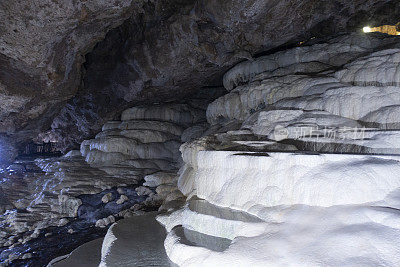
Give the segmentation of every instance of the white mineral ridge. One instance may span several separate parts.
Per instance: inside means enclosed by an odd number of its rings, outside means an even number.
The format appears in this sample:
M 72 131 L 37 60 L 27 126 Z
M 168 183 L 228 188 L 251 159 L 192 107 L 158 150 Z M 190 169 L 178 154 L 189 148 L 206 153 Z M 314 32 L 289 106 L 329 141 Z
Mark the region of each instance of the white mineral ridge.
M 178 151 L 180 144 L 176 142 L 172 141 L 161 143 L 141 143 L 133 139 L 123 137 L 119 136 L 120 137 L 107 137 L 89 140 L 86 144 L 90 146 L 90 150 L 98 150 L 103 152 L 114 153 L 121 153 L 125 155 L 133 156 L 139 158 L 169 158 L 174 156 L 175 150 Z
M 233 239 L 238 236 L 256 236 L 265 231 L 265 223 L 260 219 L 247 213 L 240 211 L 216 206 L 211 204 L 206 201 L 197 199 L 193 199 L 188 201 L 183 208 L 173 212 L 172 214 L 164 215 L 158 215 L 157 219 L 167 230 L 169 232 L 176 226 L 181 225 L 186 228 L 204 234 L 227 239 Z
M 360 129 L 364 128 L 357 121 L 331 114 L 331 113 L 323 111 L 313 111 L 291 110 L 281 110 L 277 109 L 277 110 L 264 111 L 262 110 L 255 113 L 248 118 L 242 125 L 242 129 L 250 129 L 255 135 L 267 136 L 274 141 L 276 127 L 284 127 L 288 132 L 288 138 L 292 137 L 294 139 L 301 137 L 300 134 L 300 129 L 303 136 L 308 136 L 318 129 L 329 129 L 341 127 L 345 127 L 355 129 Z M 290 134 L 297 134 L 300 136 L 290 136 Z M 289 130 L 293 128 L 291 132 Z
M 101 261 L 99 265 L 100 267 L 104 266 L 108 266 L 105 263 L 105 258 L 110 254 L 111 248 L 117 239 L 113 232 L 113 229 L 117 224 L 114 223 L 108 230 L 106 235 L 104 238 L 101 249 Z
M 68 158 L 71 157 L 81 156 L 81 152 L 78 150 L 72 150 L 70 151 L 63 156 L 64 157 Z
M 151 130 L 163 132 L 172 134 L 178 136 L 182 135 L 183 127 L 178 125 L 174 123 L 162 121 L 149 120 L 143 121 L 145 120 L 130 120 L 128 121 L 110 121 L 103 125 L 102 131 L 115 130 Z
M 322 95 L 314 96 L 307 96 L 300 98 L 288 99 L 284 99 L 276 103 L 277 107 L 293 108 L 307 110 L 322 110 L 327 111 L 335 115 L 357 120 L 365 116 L 371 112 L 387 106 L 396 105 L 400 103 L 400 96 L 399 87 L 389 86 L 385 87 L 369 86 L 362 87 L 358 86 L 353 86 L 351 87 L 344 87 L 327 90 Z
M 133 107 L 124 111 L 121 116 L 121 121 L 138 120 L 154 120 L 167 121 L 185 125 L 195 123 L 200 121 L 204 118 L 204 114 L 202 110 L 193 109 L 188 106 L 184 104 L 172 104 L 170 105 L 155 106 L 145 107 Z
M 187 195 L 194 192 L 197 196 L 217 205 L 247 211 L 254 214 L 262 207 L 271 207 L 281 205 L 294 205 L 299 204 L 328 207 L 334 205 L 358 204 L 384 200 L 391 192 L 400 187 L 400 180 L 397 176 L 400 172 L 400 156 L 382 156 L 331 154 L 310 155 L 299 153 L 268 153 L 268 157 L 264 154 L 226 151 L 198 151 L 193 157 L 191 162 L 196 161 L 196 165 L 189 170 L 190 174 L 182 173 L 178 185 L 180 190 Z
M 399 65 L 400 61 L 400 49 L 388 49 L 373 53 L 365 57 L 360 58 L 344 66 L 343 70 L 338 71 L 335 75 L 341 82 L 356 84 L 376 84 L 381 86 L 398 85 L 400 84 L 400 69 Z
M 384 40 L 361 34 L 351 34 L 353 35 L 342 36 L 331 40 L 327 43 L 298 47 L 275 53 L 271 55 L 261 57 L 253 61 L 246 61 L 238 64 L 227 72 L 223 78 L 224 87 L 228 90 L 235 88 L 238 84 L 247 82 L 262 73 L 266 73 L 287 68 L 294 72 L 296 65 L 307 64 L 308 68 L 301 72 L 314 72 L 318 70 L 318 63 L 333 66 L 340 66 L 354 59 L 361 54 L 372 50 L 379 46 L 383 46 L 389 43 L 397 42 L 395 38 L 387 38 Z M 389 63 L 394 62 L 399 58 L 387 56 Z M 314 63 L 314 66 L 307 63 Z M 283 75 L 287 74 L 284 70 Z M 368 66 L 366 63 L 366 71 Z M 379 53 L 377 56 L 381 56 Z
M 292 206 L 287 208 L 270 209 L 268 216 L 272 219 L 265 223 L 265 231 L 255 236 L 246 237 L 245 235 L 239 236 L 234 239 L 228 249 L 222 252 L 215 251 L 202 247 L 184 244 L 173 230 L 169 233 L 165 242 L 166 251 L 171 260 L 180 266 L 400 266 L 400 247 L 398 243 L 400 236 L 400 229 L 399 210 L 383 207 L 337 206 L 326 208 L 303 206 Z
M 99 138 L 113 136 L 117 136 L 119 135 L 136 140 L 142 143 L 163 142 L 180 139 L 179 138 L 179 137 L 167 132 L 152 130 L 135 129 L 123 130 L 118 130 L 112 129 L 114 130 L 109 130 L 103 131 L 97 134 L 95 138 Z
M 232 90 L 238 84 L 246 82 L 259 74 L 265 72 L 270 72 L 280 68 L 290 67 L 295 64 L 304 63 L 317 62 L 335 66 L 339 66 L 363 52 L 367 51 L 372 48 L 370 44 L 366 50 L 358 44 L 351 44 L 352 40 L 350 38 L 346 40 L 338 40 L 334 43 L 328 44 L 318 44 L 311 46 L 298 47 L 259 58 L 254 61 L 246 61 L 238 64 L 226 73 L 223 78 L 224 87 L 228 90 Z M 363 44 L 368 40 L 364 37 Z
M 385 125 L 393 123 L 400 123 L 400 117 L 397 115 L 400 114 L 400 105 L 394 105 L 390 106 L 387 106 L 371 112 L 361 119 L 362 121 L 369 122 L 374 122 Z
M 308 110 L 323 110 L 342 117 L 359 120 L 366 116 L 367 122 L 385 123 L 382 119 L 389 115 L 389 121 L 395 121 L 393 109 L 384 109 L 389 106 L 400 105 L 399 89 L 400 81 L 400 70 L 399 66 L 400 58 L 400 50 L 397 43 L 393 43 L 393 39 L 389 38 L 377 44 L 378 39 L 353 35 L 338 38 L 327 43 L 295 48 L 259 58 L 253 61 L 246 61 L 237 65 L 227 72 L 224 77 L 224 84 L 230 92 L 211 103 L 207 109 L 207 121 L 214 125 L 222 119 L 245 121 L 253 112 L 267 107 Z M 335 72 L 330 69 L 333 65 L 341 68 Z M 379 110 L 379 114 L 370 114 Z M 316 64 L 316 61 L 326 65 Z M 364 57 L 359 57 L 362 53 Z
M 336 134 L 336 138 L 328 137 L 330 136 L 314 138 L 310 137 L 300 138 L 301 141 L 307 143 L 307 142 L 315 144 L 319 143 L 323 143 L 332 147 L 344 145 L 349 145 L 352 152 L 356 152 L 357 148 L 352 145 L 361 146 L 364 153 L 394 154 L 398 155 L 400 151 L 400 131 L 396 130 L 390 131 L 381 131 L 383 130 L 376 131 L 372 130 L 370 131 L 366 131 L 358 130 L 358 132 L 352 132 L 340 134 Z

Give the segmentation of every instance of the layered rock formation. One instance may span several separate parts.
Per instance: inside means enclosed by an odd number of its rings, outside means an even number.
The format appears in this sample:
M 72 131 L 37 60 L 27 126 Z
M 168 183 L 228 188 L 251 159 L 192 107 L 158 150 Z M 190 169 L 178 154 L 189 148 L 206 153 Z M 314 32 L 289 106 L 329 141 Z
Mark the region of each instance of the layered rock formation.
M 160 256 L 160 264 L 166 263 L 166 256 L 180 266 L 382 265 L 399 266 L 399 219 L 400 123 L 398 116 L 400 109 L 400 37 L 376 33 L 362 34 L 361 27 L 397 23 L 400 6 L 396 0 L 316 1 L 309 0 L 203 1 L 92 1 L 35 1 L 28 3 L 0 2 L 0 18 L 5 22 L 0 27 L 0 120 L 0 265 L 44 265 L 53 257 L 68 253 L 82 243 L 102 236 L 111 224 L 103 245 L 101 264 L 107 266 L 118 263 L 135 264 L 143 259 L 131 254 L 141 244 L 125 242 L 126 237 L 136 237 L 140 231 L 129 232 L 129 224 L 143 225 L 145 247 Z M 19 157 L 15 164 L 8 166 L 30 140 L 55 142 L 60 152 L 79 147 L 62 157 L 36 159 Z M 164 244 L 166 254 L 160 249 L 163 235 L 151 215 L 142 213 L 159 209 L 158 219 L 168 232 Z M 155 251 L 149 245 L 153 229 L 157 234 Z M 157 262 L 149 255 L 141 255 L 146 264 Z
M 166 253 L 171 261 L 180 266 L 256 266 L 309 265 L 316 266 L 361 265 L 396 266 L 400 264 L 398 241 L 400 237 L 399 212 L 400 187 L 399 122 L 396 113 L 400 100 L 396 93 L 400 90 L 397 72 L 400 52 L 398 37 L 352 34 L 331 39 L 323 43 L 306 43 L 299 47 L 240 63 L 225 74 L 224 84 L 229 93 L 212 102 L 207 109 L 207 119 L 210 125 L 203 124 L 188 128 L 180 137 L 185 142 L 180 148 L 183 164 L 178 173 L 179 179 L 172 173 L 159 172 L 145 177 L 147 187 L 155 187 L 164 200 L 157 217 L 168 233 L 164 242 Z M 151 262 L 157 260 L 134 249 L 142 240 L 130 245 L 124 236 L 139 230 L 129 231 L 129 220 L 113 225 L 102 245 L 102 266 L 111 266 L 116 263 L 144 261 Z M 108 123 L 95 140 L 82 146 L 88 158 L 107 158 L 103 156 L 90 157 L 90 152 L 107 147 L 107 153 L 115 153 L 114 149 L 129 157 L 137 156 L 129 150 L 136 147 L 138 143 L 118 146 L 105 145 L 104 139 L 111 127 L 118 136 L 123 135 L 120 122 Z M 134 108 L 122 115 L 135 114 L 133 119 L 155 119 L 147 108 Z M 160 120 L 175 117 L 175 113 L 167 109 Z M 142 227 L 148 232 L 160 230 L 151 223 Z M 149 218 L 138 216 L 132 222 L 142 222 Z M 150 250 L 160 253 L 157 242 Z M 104 167 L 104 160 L 93 160 L 97 163 Z M 167 146 L 169 141 L 165 139 L 163 145 Z M 163 256 L 156 259 L 164 261 Z
M 0 6 L 0 19 L 4 22 L 0 27 L 0 97 L 3 104 L 0 108 L 0 141 L 10 145 L 1 149 L 9 151 L 8 155 L 0 158 L 4 162 L 14 158 L 17 150 L 22 148 L 26 142 L 33 139 L 57 141 L 60 149 L 64 151 L 76 147 L 82 140 L 93 137 L 107 120 L 115 119 L 116 114 L 133 104 L 178 99 L 206 85 L 219 85 L 219 80 L 224 71 L 243 60 L 283 45 L 291 45 L 315 37 L 324 37 L 361 28 L 367 24 L 371 26 L 397 23 L 399 8 L 397 1 L 392 0 L 322 1 L 305 0 L 301 1 L 240 1 L 234 0 L 221 2 L 212 0 L 202 1 L 129 1 L 105 1 L 93 0 L 67 3 L 60 1 L 37 1 L 26 3 L 15 1 L 2 2 Z
M 310 44 L 238 64 L 224 75 L 224 84 L 229 93 L 210 104 L 207 110 L 207 119 L 213 126 L 207 136 L 183 145 L 181 151 L 185 165 L 180 171 L 178 186 L 187 199 L 182 208 L 157 217 L 169 232 L 165 242 L 165 247 L 170 260 L 181 266 L 261 266 L 302 265 L 327 266 L 367 264 L 397 266 L 400 262 L 396 252 L 399 248 L 397 241 L 400 236 L 398 203 L 400 182 L 398 175 L 400 168 L 398 119 L 394 112 L 399 104 L 398 58 L 400 54 L 398 39 L 381 36 L 368 36 L 355 34 L 330 40 L 326 43 Z
M 3 180 L 0 186 L 3 193 L 1 204 L 2 215 L 1 219 L 2 227 L 0 243 L 2 247 L 1 258 L 6 260 L 2 262 L 7 264 L 17 260 L 25 260 L 24 255 L 28 253 L 32 259 L 32 264 L 39 264 L 39 260 L 46 260 L 43 255 L 35 255 L 36 251 L 29 247 L 30 243 L 40 236 L 45 239 L 50 227 L 59 227 L 61 232 L 65 229 L 70 235 L 77 231 L 83 233 L 85 229 L 95 226 L 101 228 L 109 226 L 120 218 L 126 218 L 145 211 L 157 209 L 161 203 L 172 191 L 176 191 L 177 171 L 181 163 L 179 150 L 182 140 L 192 140 L 205 125 L 205 111 L 200 102 L 196 107 L 186 104 L 166 104 L 131 108 L 124 111 L 121 116 L 121 121 L 110 121 L 103 126 L 103 131 L 98 134 L 95 139 L 83 141 L 80 151 L 71 151 L 61 158 L 39 159 L 22 159 L 3 172 L 10 175 Z

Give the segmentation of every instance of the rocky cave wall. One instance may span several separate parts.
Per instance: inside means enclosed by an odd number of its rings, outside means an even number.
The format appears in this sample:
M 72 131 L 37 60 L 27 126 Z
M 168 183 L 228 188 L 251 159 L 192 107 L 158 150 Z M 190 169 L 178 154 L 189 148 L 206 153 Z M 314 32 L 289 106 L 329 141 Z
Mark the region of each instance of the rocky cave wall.
M 266 234 L 275 217 L 269 208 L 284 205 L 318 206 L 328 218 L 363 214 L 361 224 L 367 225 L 393 211 L 398 205 L 391 195 L 398 186 L 399 156 L 373 155 L 393 153 L 398 150 L 400 96 L 398 92 L 399 37 L 361 33 L 362 27 L 397 23 L 400 7 L 396 1 L 289 1 L 176 1 L 76 1 L 71 3 L 35 1 L 28 3 L 0 2 L 0 15 L 7 23 L 0 25 L 0 162 L 10 162 L 27 141 L 54 140 L 61 151 L 82 146 L 80 151 L 74 150 L 60 158 L 17 161 L 4 172 L 17 167 L 22 169 L 3 178 L 0 197 L 3 229 L 0 233 L 1 256 L 6 262 L 44 260 L 48 256 L 36 254 L 35 249 L 55 238 L 57 233 L 70 238 L 84 233 L 87 227 L 107 227 L 116 220 L 158 208 L 163 200 L 158 219 L 169 232 L 165 245 L 169 257 L 180 265 L 191 258 L 192 245 L 179 243 L 186 238 L 207 235 L 226 239 L 222 244 L 243 234 Z M 341 131 L 341 127 L 367 127 L 366 136 L 347 138 L 350 133 Z M 200 256 L 211 262 L 221 256 L 217 252 L 200 249 Z M 304 125 L 313 128 L 314 136 L 293 136 Z M 377 254 L 386 262 L 393 261 L 389 252 L 379 248 Z M 282 139 L 275 134 L 277 124 L 289 131 Z M 323 129 L 332 126 L 335 137 L 324 138 Z M 364 203 L 384 205 L 378 213 Z M 331 211 L 331 206 L 359 205 L 353 210 L 346 207 Z M 372 234 L 370 238 L 360 239 L 362 244 L 377 237 Z M 312 207 L 307 216 L 314 221 L 314 211 Z M 298 209 L 284 216 L 297 217 Z M 233 206 L 239 213 L 220 208 Z M 385 237 L 384 223 L 377 226 Z M 309 231 L 326 227 L 316 224 Z M 337 226 L 334 220 L 328 228 Z M 182 248 L 191 253 L 180 253 Z M 273 173 L 265 179 L 265 173 Z
M 283 45 L 293 44 L 314 37 L 320 38 L 360 28 L 367 23 L 372 25 L 397 23 L 399 7 L 396 1 L 346 1 L 342 0 L 332 1 L 260 1 L 125 1 L 78 1 L 67 3 L 60 1 L 31 1 L 27 3 L 4 1 L 0 4 L 0 19 L 5 22 L 0 25 L 0 49 L 1 127 L 2 161 L 11 161 L 27 141 L 38 138 L 57 141 L 61 150 L 77 146 L 81 140 L 93 136 L 105 121 L 116 116 L 123 109 L 136 103 L 147 103 L 179 99 L 204 86 L 221 84 L 222 73 L 235 64 L 243 60 Z

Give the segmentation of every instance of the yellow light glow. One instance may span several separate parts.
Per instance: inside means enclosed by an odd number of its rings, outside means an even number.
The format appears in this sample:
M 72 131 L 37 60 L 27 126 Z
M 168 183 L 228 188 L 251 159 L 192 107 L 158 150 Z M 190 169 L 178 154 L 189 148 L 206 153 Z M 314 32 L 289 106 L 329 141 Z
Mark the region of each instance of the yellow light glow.
M 398 30 L 400 23 L 399 23 L 395 25 L 385 25 L 374 27 L 366 26 L 363 28 L 363 32 L 365 33 L 378 32 L 390 35 L 400 35 L 400 31 L 398 31 Z
M 366 33 L 368 33 L 372 31 L 373 30 L 369 27 L 367 26 L 363 28 L 363 32 Z

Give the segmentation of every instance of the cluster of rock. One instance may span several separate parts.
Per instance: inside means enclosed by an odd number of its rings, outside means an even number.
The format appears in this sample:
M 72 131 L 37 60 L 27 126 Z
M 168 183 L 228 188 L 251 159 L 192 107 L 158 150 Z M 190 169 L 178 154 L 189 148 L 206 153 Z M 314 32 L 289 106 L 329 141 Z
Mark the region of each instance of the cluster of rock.
M 179 148 L 182 142 L 193 139 L 199 136 L 206 130 L 205 111 L 201 105 L 197 107 L 187 104 L 164 104 L 147 107 L 134 107 L 124 111 L 121 116 L 121 121 L 111 121 L 105 124 L 102 131 L 94 139 L 81 142 L 81 152 L 91 166 L 98 168 L 113 176 L 128 177 L 133 182 L 146 181 L 143 186 L 136 188 L 138 195 L 149 195 L 144 204 L 160 205 L 167 196 L 179 198 L 181 195 L 177 193 L 177 171 L 182 163 Z M 154 193 L 148 188 L 155 188 Z M 129 215 L 129 211 L 122 211 Z
M 181 205 L 181 203 L 185 201 L 185 197 L 178 188 L 177 184 L 179 175 L 176 173 L 154 173 L 156 174 L 149 175 L 144 178 L 146 182 L 143 184 L 150 187 L 156 187 L 155 191 L 157 192 L 157 196 L 162 200 L 162 204 L 158 210 L 162 212 L 167 212 L 175 209 Z
M 2 206 L 3 212 L 0 219 L 2 228 L 0 233 L 1 255 L 4 260 L 5 255 L 9 258 L 3 263 L 9 263 L 16 259 L 27 259 L 17 251 L 25 245 L 29 247 L 28 242 L 39 237 L 43 238 L 48 236 L 47 228 L 51 226 L 62 228 L 68 227 L 67 231 L 71 234 L 80 229 L 72 225 L 77 218 L 94 224 L 95 217 L 103 213 L 116 213 L 125 206 L 117 203 L 110 205 L 100 205 L 96 203 L 107 191 L 117 191 L 112 189 L 117 186 L 135 192 L 129 179 L 111 176 L 100 170 L 89 166 L 81 156 L 68 156 L 50 159 L 38 159 L 34 161 L 21 161 L 19 165 L 35 166 L 34 170 L 16 173 L 10 177 L 4 178 L 0 186 L 3 193 L 2 198 Z M 144 201 L 145 197 L 140 197 L 135 193 L 129 194 L 130 200 L 124 205 L 131 205 Z M 17 253 L 12 253 L 14 248 Z
M 199 107 L 193 107 L 188 104 L 165 104 L 148 107 L 135 107 L 124 111 L 120 121 L 112 121 L 105 124 L 102 131 L 94 139 L 84 141 L 81 146 L 81 151 L 72 151 L 60 158 L 41 159 L 20 161 L 14 168 L 21 166 L 19 178 L 11 177 L 3 181 L 0 186 L 3 193 L 1 205 L 3 214 L 0 220 L 2 225 L 0 242 L 3 252 L 7 247 L 12 249 L 46 233 L 46 228 L 51 226 L 68 227 L 68 233 L 72 234 L 80 230 L 68 226 L 76 219 L 83 220 L 101 228 L 111 225 L 119 218 L 125 218 L 151 210 L 157 209 L 170 192 L 176 191 L 177 171 L 180 165 L 180 155 L 181 135 L 185 140 L 198 133 L 191 128 L 183 135 L 185 129 L 194 125 L 195 130 L 205 123 L 205 110 Z M 16 259 L 22 259 L 22 253 L 7 253 L 8 259 L 3 263 L 9 263 Z M 25 166 L 34 170 L 27 173 Z
M 398 37 L 353 34 L 339 37 L 323 43 L 312 43 L 238 64 L 224 75 L 224 84 L 229 93 L 210 104 L 207 110 L 207 118 L 211 126 L 205 136 L 180 146 L 184 163 L 179 173 L 178 188 L 187 198 L 181 209 L 170 210 L 157 218 L 169 232 L 165 241 L 166 252 L 170 259 L 180 266 L 206 266 L 325 265 L 329 266 L 373 263 L 377 265 L 397 266 L 400 262 L 395 252 L 400 248 L 397 241 L 400 237 L 399 212 L 400 181 L 398 175 L 400 168 L 400 120 L 397 115 L 400 105 L 400 45 Z

